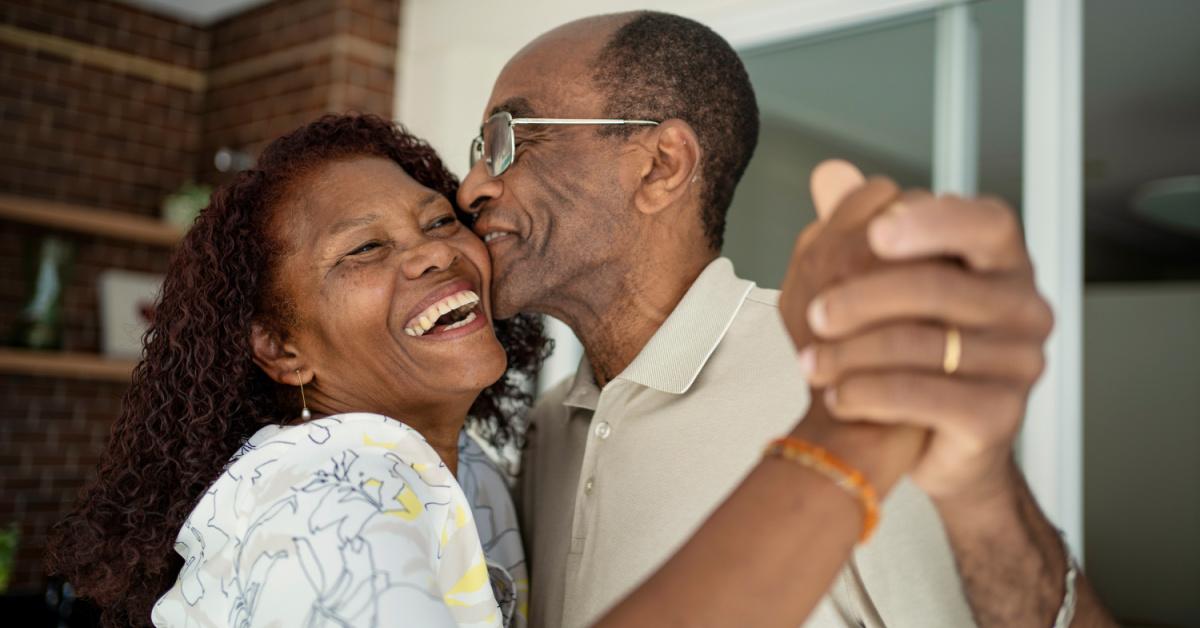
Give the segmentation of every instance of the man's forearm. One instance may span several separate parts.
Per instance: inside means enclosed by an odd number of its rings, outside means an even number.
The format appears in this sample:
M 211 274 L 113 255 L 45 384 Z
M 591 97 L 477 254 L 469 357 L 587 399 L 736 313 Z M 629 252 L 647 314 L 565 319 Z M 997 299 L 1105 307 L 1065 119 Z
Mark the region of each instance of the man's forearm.
M 1010 462 L 1009 477 L 992 494 L 957 503 L 938 503 L 975 618 L 981 628 L 1005 626 L 1053 626 L 1064 599 L 1068 558 L 1065 548 L 1056 530 L 1042 513 L 1015 464 Z M 1076 600 L 1073 626 L 1116 626 L 1080 572 L 1075 579 Z

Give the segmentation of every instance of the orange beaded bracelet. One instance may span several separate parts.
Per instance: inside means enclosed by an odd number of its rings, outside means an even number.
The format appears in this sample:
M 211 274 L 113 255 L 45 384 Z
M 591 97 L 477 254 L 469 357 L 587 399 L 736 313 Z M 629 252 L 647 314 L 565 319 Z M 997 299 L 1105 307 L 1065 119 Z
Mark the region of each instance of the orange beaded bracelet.
M 771 442 L 765 450 L 765 455 L 776 456 L 801 464 L 827 477 L 840 487 L 852 494 L 859 502 L 864 512 L 863 527 L 859 542 L 863 543 L 870 537 L 878 523 L 880 517 L 877 493 L 862 473 L 823 448 L 798 438 L 790 437 L 782 437 Z

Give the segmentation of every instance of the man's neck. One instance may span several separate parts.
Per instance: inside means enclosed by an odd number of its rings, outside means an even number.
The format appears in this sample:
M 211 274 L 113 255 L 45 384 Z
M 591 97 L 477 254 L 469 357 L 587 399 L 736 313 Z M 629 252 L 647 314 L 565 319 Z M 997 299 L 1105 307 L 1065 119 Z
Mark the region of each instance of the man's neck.
M 667 271 L 670 266 L 650 264 L 640 266 L 643 272 L 607 273 L 607 277 L 617 277 L 617 281 L 609 281 L 588 292 L 584 298 L 555 312 L 550 312 L 569 326 L 583 345 L 598 385 L 602 387 L 628 367 L 670 315 L 696 279 L 714 257 L 706 260 L 697 260 L 689 264 L 673 266 L 677 270 Z

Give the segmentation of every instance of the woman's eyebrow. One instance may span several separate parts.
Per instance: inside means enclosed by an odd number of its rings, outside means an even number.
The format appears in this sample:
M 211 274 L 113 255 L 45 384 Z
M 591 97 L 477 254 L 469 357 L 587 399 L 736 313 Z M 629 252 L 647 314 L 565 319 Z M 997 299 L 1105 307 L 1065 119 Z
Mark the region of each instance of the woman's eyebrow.
M 330 235 L 336 235 L 356 227 L 368 225 L 375 222 L 380 219 L 380 214 L 376 213 L 372 213 L 335 222 L 326 232 Z M 432 191 L 420 200 L 417 208 L 422 209 L 440 202 L 445 198 L 440 192 Z
M 432 191 L 424 197 L 419 203 L 418 207 L 423 209 L 431 205 L 437 204 L 445 198 L 440 192 Z
M 376 221 L 381 217 L 377 214 L 373 213 L 357 217 L 343 220 L 334 223 L 327 232 L 330 235 L 336 235 L 353 228 L 370 224 Z

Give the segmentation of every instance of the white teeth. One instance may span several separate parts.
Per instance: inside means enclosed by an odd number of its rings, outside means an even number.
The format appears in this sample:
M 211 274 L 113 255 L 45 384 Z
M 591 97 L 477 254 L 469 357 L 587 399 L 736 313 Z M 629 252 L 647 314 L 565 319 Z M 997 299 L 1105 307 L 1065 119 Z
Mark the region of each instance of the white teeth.
M 462 327 L 474 321 L 476 317 L 476 313 L 472 311 L 462 320 L 448 326 L 446 328 L 447 331 Z
M 507 235 L 511 235 L 507 232 L 492 232 L 484 235 L 484 242 L 486 243 L 494 240 L 498 238 Z
M 452 311 L 477 304 L 480 300 L 479 296 L 471 290 L 465 290 L 447 297 L 432 305 L 408 322 L 404 330 L 407 335 L 415 337 L 422 336 L 433 328 L 439 318 Z M 447 330 L 458 328 L 463 326 L 476 318 L 475 312 L 471 312 L 464 319 L 446 327 Z

